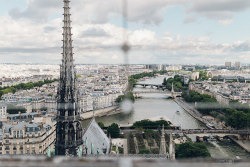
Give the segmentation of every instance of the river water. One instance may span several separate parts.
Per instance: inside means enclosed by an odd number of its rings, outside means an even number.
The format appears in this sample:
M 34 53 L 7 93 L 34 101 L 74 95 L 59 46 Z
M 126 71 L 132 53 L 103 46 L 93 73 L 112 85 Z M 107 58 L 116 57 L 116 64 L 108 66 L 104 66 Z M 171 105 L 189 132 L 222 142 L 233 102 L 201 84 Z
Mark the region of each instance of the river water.
M 135 121 L 139 121 L 145 119 L 151 119 L 163 117 L 164 119 L 168 120 L 174 124 L 176 126 L 180 126 L 183 128 L 187 129 L 191 129 L 204 128 L 204 126 L 202 125 L 196 120 L 187 113 L 171 99 L 168 99 L 168 96 L 163 94 L 158 94 L 151 93 L 153 94 L 142 94 L 140 95 L 144 98 L 140 99 L 137 99 L 134 104 L 134 111 L 127 115 L 123 114 L 113 115 L 100 118 L 97 118 L 97 121 L 101 121 L 102 122 L 106 125 L 110 125 L 114 122 L 120 124 L 131 124 L 135 122 Z M 164 78 L 162 75 L 162 77 L 152 78 L 144 81 L 138 82 L 140 83 L 155 84 L 161 84 Z M 139 86 L 138 86 L 133 90 L 136 91 L 148 91 L 153 90 L 150 88 L 143 88 Z
M 163 117 L 171 122 L 176 126 L 180 126 L 185 129 L 190 129 L 205 128 L 203 125 L 187 113 L 171 99 L 168 99 L 168 96 L 163 94 L 155 94 L 142 94 L 143 99 L 137 99 L 134 104 L 134 111 L 127 115 L 123 114 L 114 115 L 97 118 L 95 119 L 99 122 L 103 122 L 107 126 L 113 123 L 122 124 L 131 124 L 137 121 L 145 119 L 151 119 Z M 213 143 L 206 143 L 207 146 L 210 153 L 213 158 L 233 158 L 233 160 L 237 156 L 244 159 L 246 158 L 250 158 L 250 154 L 246 152 L 237 145 L 230 141 L 226 140 L 225 141 Z M 138 82 L 140 83 L 155 84 L 161 84 L 165 76 L 160 77 L 153 78 L 143 81 Z M 149 91 L 153 89 L 149 88 L 143 88 L 139 86 L 135 88 L 134 87 L 134 91 Z

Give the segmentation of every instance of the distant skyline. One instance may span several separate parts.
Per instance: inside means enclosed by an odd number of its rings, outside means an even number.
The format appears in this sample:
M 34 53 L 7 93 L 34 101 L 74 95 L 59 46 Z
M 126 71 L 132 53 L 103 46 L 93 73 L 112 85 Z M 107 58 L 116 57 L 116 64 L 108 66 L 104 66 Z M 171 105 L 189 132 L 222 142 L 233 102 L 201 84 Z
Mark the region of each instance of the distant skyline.
M 135 64 L 223 64 L 227 61 L 235 62 L 239 61 L 245 64 L 250 63 L 250 0 L 128 0 L 128 38 L 132 49 L 129 53 L 130 63 Z M 50 64 L 59 64 L 61 60 L 62 32 L 62 26 L 63 0 L 0 0 L 0 63 L 27 63 Z M 73 33 L 73 42 L 76 64 L 115 64 L 124 63 L 123 53 L 119 50 L 123 40 L 123 34 L 121 10 L 122 8 L 121 0 L 71 0 L 71 5 Z

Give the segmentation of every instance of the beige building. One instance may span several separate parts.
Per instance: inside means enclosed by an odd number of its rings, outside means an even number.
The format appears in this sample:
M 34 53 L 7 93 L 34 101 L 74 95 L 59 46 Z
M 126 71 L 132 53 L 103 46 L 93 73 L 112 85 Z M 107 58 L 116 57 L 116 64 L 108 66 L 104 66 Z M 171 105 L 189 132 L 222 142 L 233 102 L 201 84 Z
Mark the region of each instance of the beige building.
M 232 63 L 230 62 L 225 62 L 225 66 L 229 68 L 233 67 L 232 66 Z
M 46 154 L 49 148 L 53 146 L 55 141 L 56 136 L 55 129 L 55 121 L 52 121 L 52 117 L 48 117 L 46 118 L 42 118 L 38 119 L 31 123 L 27 122 L 9 122 L 1 123 L 0 128 L 0 155 L 10 154 L 11 155 L 20 154 L 18 155 L 27 154 L 35 154 L 37 155 Z
M 241 67 L 241 63 L 239 62 L 235 62 L 235 67 L 240 68 Z
M 197 72 L 193 72 L 191 75 L 191 79 L 196 81 L 197 80 L 199 79 L 199 74 L 201 73 Z

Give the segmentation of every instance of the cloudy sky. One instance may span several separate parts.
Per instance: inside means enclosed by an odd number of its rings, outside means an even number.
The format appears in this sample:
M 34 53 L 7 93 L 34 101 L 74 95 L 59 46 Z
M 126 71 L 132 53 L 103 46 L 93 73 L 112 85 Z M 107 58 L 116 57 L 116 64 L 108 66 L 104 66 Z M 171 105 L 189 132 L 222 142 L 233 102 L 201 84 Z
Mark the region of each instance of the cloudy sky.
M 134 63 L 191 64 L 222 64 L 226 61 L 240 61 L 243 63 L 250 63 L 250 0 L 128 0 L 128 27 L 127 32 L 129 43 L 132 49 L 129 53 L 129 59 L 130 63 Z M 60 63 L 61 56 L 62 36 L 62 12 L 63 0 L 0 0 L 0 63 Z M 124 63 L 123 53 L 120 50 L 123 40 L 124 29 L 122 26 L 122 0 L 71 0 L 74 48 L 76 63 L 84 63 L 88 64 L 97 63 Z

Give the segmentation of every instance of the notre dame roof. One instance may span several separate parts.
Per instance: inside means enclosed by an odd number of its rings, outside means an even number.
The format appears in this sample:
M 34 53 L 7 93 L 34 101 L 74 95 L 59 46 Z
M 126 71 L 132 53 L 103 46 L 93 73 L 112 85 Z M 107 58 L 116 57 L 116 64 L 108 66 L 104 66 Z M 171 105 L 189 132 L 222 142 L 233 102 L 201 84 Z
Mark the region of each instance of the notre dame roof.
M 93 118 L 89 124 L 87 128 L 84 133 L 83 137 L 84 145 L 84 152 L 87 154 L 109 154 L 110 150 L 110 140 L 99 126 L 95 120 L 95 118 Z

